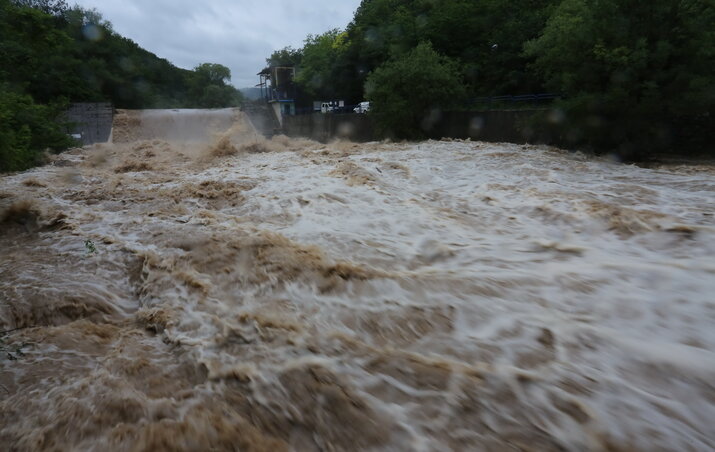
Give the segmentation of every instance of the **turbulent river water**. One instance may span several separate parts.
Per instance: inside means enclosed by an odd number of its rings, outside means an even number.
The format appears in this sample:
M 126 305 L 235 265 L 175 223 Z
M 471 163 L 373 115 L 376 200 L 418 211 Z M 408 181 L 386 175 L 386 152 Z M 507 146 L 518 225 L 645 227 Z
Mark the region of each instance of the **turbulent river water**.
M 61 154 L 45 167 L 0 177 L 0 442 L 2 450 L 154 450 L 339 451 L 526 450 L 703 451 L 715 449 L 715 168 L 706 165 L 638 167 L 545 147 L 458 141 L 406 143 L 324 144 L 278 136 L 270 140 L 259 137 L 239 111 L 122 111 L 116 117 L 112 144 L 99 144 Z

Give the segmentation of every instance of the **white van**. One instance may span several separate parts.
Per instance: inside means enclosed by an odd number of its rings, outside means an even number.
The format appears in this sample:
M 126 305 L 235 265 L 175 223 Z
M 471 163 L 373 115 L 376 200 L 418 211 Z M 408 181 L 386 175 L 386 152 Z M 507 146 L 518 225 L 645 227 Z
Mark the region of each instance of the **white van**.
M 370 107 L 370 102 L 366 101 L 362 102 L 352 110 L 356 113 L 365 113 L 369 111 Z

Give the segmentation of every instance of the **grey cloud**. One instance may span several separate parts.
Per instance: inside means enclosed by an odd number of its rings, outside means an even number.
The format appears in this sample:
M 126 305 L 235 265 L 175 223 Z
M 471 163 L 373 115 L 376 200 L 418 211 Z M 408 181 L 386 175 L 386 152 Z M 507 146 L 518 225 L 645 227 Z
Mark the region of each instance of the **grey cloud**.
M 95 8 L 100 11 L 105 19 L 111 22 L 118 33 L 133 40 L 146 49 L 170 61 L 178 66 L 190 69 L 203 62 L 221 63 L 231 69 L 233 84 L 238 87 L 253 86 L 257 81 L 255 74 L 264 66 L 266 57 L 274 50 L 287 46 L 300 47 L 307 34 L 318 34 L 333 28 L 344 28 L 352 18 L 361 0 L 210 0 L 201 2 L 185 0 L 125 0 L 121 2 L 114 0 L 76 0 L 84 8 Z

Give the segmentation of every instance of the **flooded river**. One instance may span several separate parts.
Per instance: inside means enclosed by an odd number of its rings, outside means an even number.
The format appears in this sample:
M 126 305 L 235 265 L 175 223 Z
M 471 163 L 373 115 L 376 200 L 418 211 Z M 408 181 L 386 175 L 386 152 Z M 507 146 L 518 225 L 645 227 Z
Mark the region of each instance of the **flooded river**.
M 430 141 L 415 143 L 322 144 L 278 136 L 265 141 L 237 110 L 216 111 L 120 112 L 115 121 L 114 142 L 66 152 L 45 167 L 0 177 L 0 442 L 2 450 L 147 450 L 344 451 L 528 450 L 703 451 L 715 449 L 715 169 L 711 166 L 665 166 L 643 168 L 544 147 L 457 141 Z

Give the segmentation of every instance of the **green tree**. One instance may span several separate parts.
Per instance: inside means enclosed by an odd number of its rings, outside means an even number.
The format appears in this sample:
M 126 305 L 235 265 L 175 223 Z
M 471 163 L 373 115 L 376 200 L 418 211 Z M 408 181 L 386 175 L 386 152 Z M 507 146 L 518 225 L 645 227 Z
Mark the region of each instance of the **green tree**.
M 201 85 L 223 85 L 229 81 L 230 81 L 231 77 L 230 69 L 220 64 L 210 63 L 203 63 L 194 68 L 194 74 L 196 82 Z
M 49 106 L 36 104 L 29 95 L 17 93 L 7 85 L 0 84 L 0 172 L 23 170 L 36 165 L 42 152 L 48 148 L 57 151 L 64 149 L 73 144 L 73 140 L 63 131 L 63 127 L 56 120 L 64 105 L 59 103 Z
M 370 115 L 374 117 L 377 124 L 383 131 L 399 137 L 414 138 L 424 136 L 431 126 L 436 114 L 461 102 L 465 92 L 456 62 L 436 52 L 429 43 L 420 43 L 410 52 L 382 65 L 368 76 L 365 91 L 366 98 L 371 102 Z
M 654 153 L 711 147 L 714 126 L 712 115 L 715 98 L 715 7 L 710 0 L 655 0 L 647 3 L 636 0 L 564 0 L 554 12 L 540 37 L 526 45 L 526 53 L 536 58 L 535 67 L 553 89 L 563 93 L 565 100 L 560 104 L 565 113 L 564 135 L 573 145 L 584 145 L 600 151 L 614 151 L 628 158 L 641 158 Z
M 49 102 L 56 97 L 64 95 L 68 87 L 80 87 L 81 81 L 77 74 L 80 61 L 72 56 L 72 40 L 62 31 L 58 29 L 55 18 L 37 9 L 26 7 L 17 7 L 7 2 L 2 2 L 0 20 L 0 60 L 4 62 L 0 68 L 0 80 L 32 95 L 35 101 L 43 103 Z
M 201 108 L 218 108 L 230 106 L 235 106 L 239 104 L 241 99 L 237 95 L 237 90 L 231 86 L 207 85 L 209 86 L 204 87 L 203 92 L 198 102 L 198 103 Z
M 239 91 L 232 86 L 227 84 L 231 77 L 230 69 L 222 65 L 213 63 L 203 63 L 196 67 L 189 77 L 189 93 L 191 106 L 203 108 L 213 108 L 237 106 L 241 103 L 243 98 Z
M 326 99 L 335 99 L 341 95 L 340 83 L 335 75 L 340 70 L 340 62 L 343 58 L 347 43 L 347 35 L 339 29 L 333 29 L 319 35 L 309 35 L 305 40 L 299 68 L 296 77 L 296 82 L 308 93 L 313 96 Z
M 58 16 L 62 15 L 69 10 L 68 4 L 63 0 L 12 0 L 15 5 L 37 9 L 47 14 Z
M 269 67 L 274 66 L 283 66 L 288 67 L 295 66 L 299 66 L 301 63 L 303 51 L 302 49 L 294 49 L 290 46 L 274 51 L 269 58 L 266 59 L 266 62 Z

